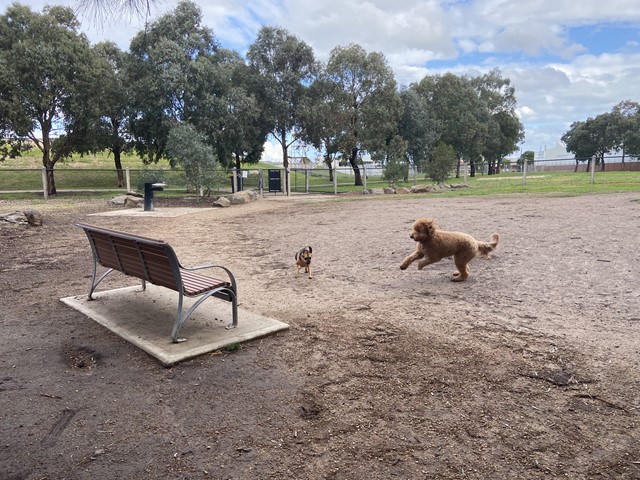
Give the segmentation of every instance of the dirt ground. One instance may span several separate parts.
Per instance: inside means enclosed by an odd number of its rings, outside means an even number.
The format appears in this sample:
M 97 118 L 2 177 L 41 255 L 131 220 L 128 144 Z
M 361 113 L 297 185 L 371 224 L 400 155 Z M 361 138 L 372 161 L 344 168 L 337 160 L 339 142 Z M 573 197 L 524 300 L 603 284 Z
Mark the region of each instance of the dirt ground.
M 59 199 L 35 207 L 45 214 L 43 227 L 0 226 L 0 279 L 2 343 L 0 354 L 0 470 L 2 479 L 369 479 L 640 479 L 640 249 L 640 193 L 572 197 L 509 196 L 490 198 L 385 197 L 354 201 L 266 198 L 254 203 L 171 218 L 92 217 L 87 214 L 113 209 L 103 199 L 83 203 Z M 241 307 L 291 324 L 289 331 L 243 345 L 239 350 L 214 353 L 168 368 L 58 300 L 88 291 L 91 255 L 84 233 L 72 225 L 76 220 L 168 240 L 186 266 L 216 261 L 230 267 L 238 281 Z M 475 259 L 468 282 L 452 283 L 453 262 L 449 258 L 418 272 L 416 264 L 401 272 L 400 260 L 415 248 L 408 234 L 415 218 L 436 217 L 444 229 L 465 231 L 483 240 L 498 231 L 502 240 L 491 260 Z M 314 279 L 294 278 L 294 251 L 308 243 L 314 248 Z M 23 202 L 0 202 L 3 213 L 27 207 Z M 102 288 L 136 284 L 120 275 Z M 169 201 L 156 197 L 156 210 Z

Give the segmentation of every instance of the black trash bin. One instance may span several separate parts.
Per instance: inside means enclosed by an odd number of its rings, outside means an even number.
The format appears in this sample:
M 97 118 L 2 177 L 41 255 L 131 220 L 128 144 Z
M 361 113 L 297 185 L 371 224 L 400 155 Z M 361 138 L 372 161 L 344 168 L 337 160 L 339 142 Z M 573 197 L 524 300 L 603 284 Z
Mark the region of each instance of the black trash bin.
M 282 192 L 281 181 L 281 169 L 268 169 L 268 192 Z

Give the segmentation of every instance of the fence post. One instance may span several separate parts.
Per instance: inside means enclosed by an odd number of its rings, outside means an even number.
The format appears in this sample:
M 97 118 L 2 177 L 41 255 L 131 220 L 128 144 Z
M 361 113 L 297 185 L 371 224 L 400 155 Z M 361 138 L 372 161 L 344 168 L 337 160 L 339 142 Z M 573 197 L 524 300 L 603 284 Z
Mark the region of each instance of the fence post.
M 593 155 L 591 160 L 591 178 L 590 183 L 593 184 L 595 183 L 595 171 L 596 157 L 597 156 Z
M 334 194 L 338 195 L 337 194 L 337 162 L 334 158 L 333 165 L 333 172 L 334 170 L 333 178 Z
M 43 165 L 42 170 L 42 178 L 43 192 L 44 200 L 47 201 L 48 199 L 47 175 L 47 169 Z
M 263 170 L 261 167 L 258 172 L 258 187 L 260 196 L 264 196 L 264 185 L 263 174 Z
M 364 162 L 362 164 L 363 188 L 363 190 L 367 190 L 367 181 L 366 168 Z
M 127 168 L 126 166 L 125 171 L 126 185 L 127 193 L 131 192 L 130 172 L 129 167 L 128 166 Z
M 308 168 L 305 168 L 305 193 L 309 193 L 309 172 Z
M 285 169 L 286 189 L 286 195 L 290 197 L 291 189 L 291 170 L 289 166 Z
M 413 166 L 413 184 L 416 185 L 417 185 L 417 168 L 415 164 Z
M 527 168 L 528 160 L 527 158 L 523 158 L 523 170 L 522 185 L 525 186 L 526 186 Z

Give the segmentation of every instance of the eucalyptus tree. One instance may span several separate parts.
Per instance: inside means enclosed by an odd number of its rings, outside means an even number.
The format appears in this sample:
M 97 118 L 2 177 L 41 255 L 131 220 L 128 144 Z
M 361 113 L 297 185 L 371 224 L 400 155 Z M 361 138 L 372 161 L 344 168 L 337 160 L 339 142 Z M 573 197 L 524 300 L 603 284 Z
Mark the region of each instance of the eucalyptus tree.
M 288 147 L 302 135 L 302 105 L 310 85 L 316 76 L 318 68 L 312 48 L 283 28 L 264 26 L 259 32 L 256 39 L 249 47 L 247 56 L 250 67 L 256 72 L 256 90 L 261 107 L 264 111 L 269 133 L 281 145 L 287 195 L 289 192 L 289 162 Z
M 471 83 L 477 92 L 481 104 L 481 108 L 486 109 L 486 135 L 483 141 L 482 154 L 488 163 L 488 174 L 499 173 L 501 160 L 518 149 L 518 144 L 524 139 L 524 128 L 515 111 L 517 104 L 515 89 L 510 83 L 509 79 L 503 77 L 499 69 L 495 69 L 488 73 L 471 79 Z
M 215 139 L 219 161 L 227 166 L 234 165 L 238 170 L 242 163 L 256 163 L 260 160 L 269 131 L 268 126 L 268 121 L 265 117 L 265 113 L 260 107 L 260 103 L 254 90 L 256 82 L 255 72 L 246 65 L 238 55 L 234 61 L 226 62 L 222 67 L 226 84 L 224 99 L 226 103 L 226 110 L 223 118 L 224 128 L 209 132 Z
M 307 95 L 301 105 L 301 122 L 302 126 L 300 139 L 312 145 L 321 153 L 324 163 L 329 169 L 329 179 L 333 182 L 333 165 L 339 153 L 337 142 L 337 129 L 334 123 L 337 117 L 332 111 L 334 107 L 331 101 L 331 86 L 326 77 L 323 66 L 317 78 L 310 87 Z
M 458 160 L 456 176 L 459 176 L 460 163 L 463 158 L 470 163 L 472 177 L 475 173 L 475 160 L 481 156 L 488 129 L 488 113 L 482 102 L 469 77 L 447 73 L 443 75 L 427 76 L 414 86 L 416 90 L 427 102 L 432 110 L 440 128 L 440 141 L 454 149 Z
M 221 65 L 238 57 L 234 53 L 220 48 L 211 30 L 202 24 L 201 11 L 192 1 L 181 1 L 174 10 L 164 15 L 135 36 L 131 43 L 127 75 L 132 89 L 130 127 L 136 150 L 146 164 L 156 162 L 165 155 L 166 142 L 171 128 L 179 123 L 186 122 L 192 124 L 199 131 L 207 135 L 208 141 L 215 142 L 215 133 L 222 129 L 227 106 L 224 96 L 227 84 Z
M 576 121 L 571 124 L 569 129 L 562 135 L 561 140 L 565 145 L 567 151 L 573 153 L 575 158 L 575 165 L 574 172 L 577 171 L 579 163 L 585 161 L 595 154 L 595 148 L 585 121 Z
M 613 124 L 612 132 L 615 139 L 616 149 L 622 150 L 622 162 L 624 165 L 625 159 L 625 155 L 640 156 L 640 103 L 629 100 L 625 100 L 614 106 L 611 112 L 611 117 Z
M 131 94 L 130 85 L 126 76 L 126 70 L 127 54 L 118 48 L 114 42 L 102 42 L 93 47 L 100 70 L 99 82 L 100 90 L 100 95 L 95 98 L 98 105 L 100 119 L 94 137 L 96 151 L 106 149 L 113 154 L 119 187 L 124 186 L 125 180 L 122 167 L 121 155 L 131 149 L 128 131 L 128 116 Z
M 600 164 L 601 171 L 605 171 L 605 154 L 610 153 L 615 150 L 617 145 L 614 124 L 614 119 L 611 113 L 607 113 L 598 115 L 583 122 L 573 122 L 569 130 L 560 139 L 565 143 L 567 151 L 574 153 L 576 160 L 576 169 L 579 161 L 586 161 L 588 170 L 592 156 L 596 156 L 596 164 Z
M 345 47 L 340 46 L 333 49 L 325 69 L 326 81 L 329 87 L 330 111 L 333 117 L 331 123 L 339 150 L 349 162 L 354 172 L 355 185 L 362 185 L 362 177 L 357 161 L 360 155 L 364 152 L 374 155 L 384 151 L 397 128 L 398 122 L 402 112 L 402 103 L 396 89 L 396 82 L 392 71 L 383 55 L 378 52 L 367 53 L 360 45 L 352 44 Z
M 71 8 L 59 6 L 45 7 L 41 13 L 33 12 L 30 7 L 13 3 L 0 18 L 0 113 L 3 124 L 18 137 L 27 138 L 42 152 L 42 163 L 47 172 L 47 189 L 49 194 L 56 194 L 56 189 L 53 171 L 55 165 L 74 151 L 81 151 L 86 148 L 86 136 L 95 120 L 96 73 L 94 58 L 86 37 L 78 32 L 79 24 Z
M 438 123 L 426 99 L 417 93 L 416 88 L 404 88 L 399 94 L 403 104 L 403 113 L 400 119 L 398 129 L 400 135 L 407 141 L 406 157 L 409 164 L 420 170 L 424 170 L 430 157 L 430 153 L 433 149 L 441 135 Z

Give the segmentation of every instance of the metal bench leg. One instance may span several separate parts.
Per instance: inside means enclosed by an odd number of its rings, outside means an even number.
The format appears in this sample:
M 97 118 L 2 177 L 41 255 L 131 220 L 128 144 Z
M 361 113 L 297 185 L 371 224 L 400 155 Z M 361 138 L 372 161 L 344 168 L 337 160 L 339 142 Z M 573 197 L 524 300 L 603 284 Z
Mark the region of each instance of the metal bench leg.
M 173 343 L 178 343 L 186 341 L 186 338 L 178 338 L 178 331 L 182 325 L 201 303 L 219 291 L 223 290 L 232 297 L 232 323 L 231 323 L 225 327 L 226 329 L 235 328 L 238 322 L 238 316 L 237 297 L 233 291 L 226 289 L 217 289 L 207 293 L 199 298 L 184 315 L 182 315 L 183 301 L 184 295 L 179 291 L 179 297 L 176 318 L 171 336 Z
M 97 268 L 97 261 L 95 255 L 93 258 L 93 264 L 91 284 L 90 290 L 88 296 L 88 300 L 93 300 L 92 295 L 98 285 L 107 275 L 113 271 L 112 267 L 109 269 L 100 276 L 96 282 Z
M 232 297 L 232 323 L 228 324 L 225 328 L 228 330 L 229 329 L 236 328 L 238 323 L 238 313 L 237 298 L 236 294 L 232 291 L 228 292 Z

